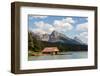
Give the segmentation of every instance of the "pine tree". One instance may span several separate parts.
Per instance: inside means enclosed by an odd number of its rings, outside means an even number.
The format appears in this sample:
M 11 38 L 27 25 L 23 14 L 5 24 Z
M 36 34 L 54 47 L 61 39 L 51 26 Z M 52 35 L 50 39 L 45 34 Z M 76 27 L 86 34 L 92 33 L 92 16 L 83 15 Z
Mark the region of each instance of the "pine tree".
M 41 41 L 37 39 L 37 38 L 33 36 L 33 40 L 34 46 L 33 50 L 39 52 L 41 49 L 41 45 L 42 47 L 41 42 Z
M 32 32 L 28 32 L 28 49 L 35 52 L 39 52 L 43 49 L 43 45 L 38 36 L 32 35 Z
M 32 37 L 32 33 L 30 32 L 28 32 L 28 49 L 31 50 L 34 48 L 33 38 Z

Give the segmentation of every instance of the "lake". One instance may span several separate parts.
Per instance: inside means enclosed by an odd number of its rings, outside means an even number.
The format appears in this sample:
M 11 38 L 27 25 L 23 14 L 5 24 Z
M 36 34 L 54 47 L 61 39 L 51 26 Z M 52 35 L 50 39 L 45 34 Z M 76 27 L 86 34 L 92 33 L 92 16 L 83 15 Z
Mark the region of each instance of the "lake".
M 72 51 L 70 52 L 62 52 L 58 55 L 51 55 L 37 56 L 29 56 L 28 59 L 29 61 L 36 60 L 51 60 L 64 59 L 76 59 L 87 58 L 88 56 L 88 52 L 86 51 L 74 51 L 76 52 Z

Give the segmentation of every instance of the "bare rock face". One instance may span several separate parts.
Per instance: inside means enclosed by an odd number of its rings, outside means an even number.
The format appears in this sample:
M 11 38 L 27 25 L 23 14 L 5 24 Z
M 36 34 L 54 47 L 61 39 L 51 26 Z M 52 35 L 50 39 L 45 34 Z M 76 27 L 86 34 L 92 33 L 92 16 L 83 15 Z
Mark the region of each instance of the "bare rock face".
M 74 41 L 75 40 L 78 42 L 82 44 L 87 44 L 85 43 L 77 37 L 74 37 Z
M 75 45 L 73 44 L 81 45 L 85 44 L 77 37 L 75 37 L 72 39 L 63 34 L 56 31 L 54 31 L 50 34 L 36 34 L 33 36 L 40 37 L 38 38 L 42 41 L 45 41 L 55 43 L 56 42 L 68 44 Z
M 43 34 L 41 38 L 42 41 L 48 41 L 49 39 L 49 34 Z
M 75 37 L 76 38 L 72 39 L 63 34 L 56 31 L 53 31 L 49 37 L 49 42 L 59 42 L 69 44 L 73 44 L 71 45 L 75 44 L 79 44 L 79 45 L 84 43 L 79 39 Z
M 68 37 L 63 34 L 56 31 L 53 31 L 49 37 L 49 41 L 54 42 L 58 42 L 56 41 L 61 42 L 63 42 L 62 38 L 65 39 L 70 39 Z

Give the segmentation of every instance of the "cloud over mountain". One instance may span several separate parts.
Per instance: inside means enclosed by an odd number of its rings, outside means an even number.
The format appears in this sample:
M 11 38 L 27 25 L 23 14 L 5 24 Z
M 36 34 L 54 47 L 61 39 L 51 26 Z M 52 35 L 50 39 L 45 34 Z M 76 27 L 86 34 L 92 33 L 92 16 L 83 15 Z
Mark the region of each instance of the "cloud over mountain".
M 34 22 L 33 26 L 37 27 L 32 31 L 34 31 L 42 33 L 51 33 L 53 30 L 66 32 L 72 30 L 73 29 L 73 25 L 72 25 L 74 22 L 75 21 L 71 18 L 65 18 L 61 20 L 54 20 L 53 24 L 50 24 L 43 21 L 35 22 Z
M 66 35 L 67 36 L 71 38 L 74 38 L 76 36 L 82 40 L 83 42 L 87 43 L 88 39 L 88 18 L 86 17 L 73 17 L 69 16 L 71 17 L 67 16 L 46 16 L 34 15 L 30 15 L 28 19 L 29 19 L 29 30 L 30 30 L 36 33 L 41 34 L 51 34 L 54 30 Z
M 73 19 L 69 17 L 70 18 L 65 18 L 61 20 L 55 20 L 53 24 L 56 30 L 59 31 L 59 30 L 68 31 L 73 29 L 73 25 L 71 25 L 75 22 L 74 21 Z
M 87 31 L 88 29 L 88 23 L 86 22 L 87 23 L 78 24 L 76 28 L 77 31 Z

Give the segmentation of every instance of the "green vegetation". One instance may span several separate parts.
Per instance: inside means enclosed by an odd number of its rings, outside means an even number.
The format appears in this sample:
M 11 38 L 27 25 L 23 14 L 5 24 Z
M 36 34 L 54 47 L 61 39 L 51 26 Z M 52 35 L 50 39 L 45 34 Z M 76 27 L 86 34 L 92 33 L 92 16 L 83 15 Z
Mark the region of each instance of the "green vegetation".
M 28 51 L 29 49 L 28 54 L 29 56 L 32 55 L 36 56 L 41 55 L 41 51 L 46 47 L 56 47 L 61 51 L 59 52 L 70 51 L 87 51 L 88 50 L 88 46 L 86 45 L 70 45 L 62 43 L 55 43 L 43 41 L 40 41 L 40 40 L 38 36 L 34 36 L 33 37 L 32 32 L 28 32 Z
M 70 44 L 58 43 L 59 42 L 55 43 L 42 41 L 42 44 L 46 47 L 59 47 L 57 48 L 61 51 L 60 52 L 73 51 L 87 51 L 88 50 L 88 46 L 86 45 L 72 45 Z
M 40 52 L 35 52 L 31 50 L 31 52 L 29 49 L 28 54 L 28 56 L 39 56 L 43 54 Z
M 30 32 L 28 32 L 28 49 L 31 50 L 34 48 L 33 40 L 32 33 Z
M 32 32 L 28 32 L 28 48 L 29 52 L 28 52 L 30 57 L 30 55 L 36 55 L 40 54 L 41 50 L 43 50 L 43 45 L 40 40 L 37 40 L 37 38 L 33 36 L 32 37 Z

